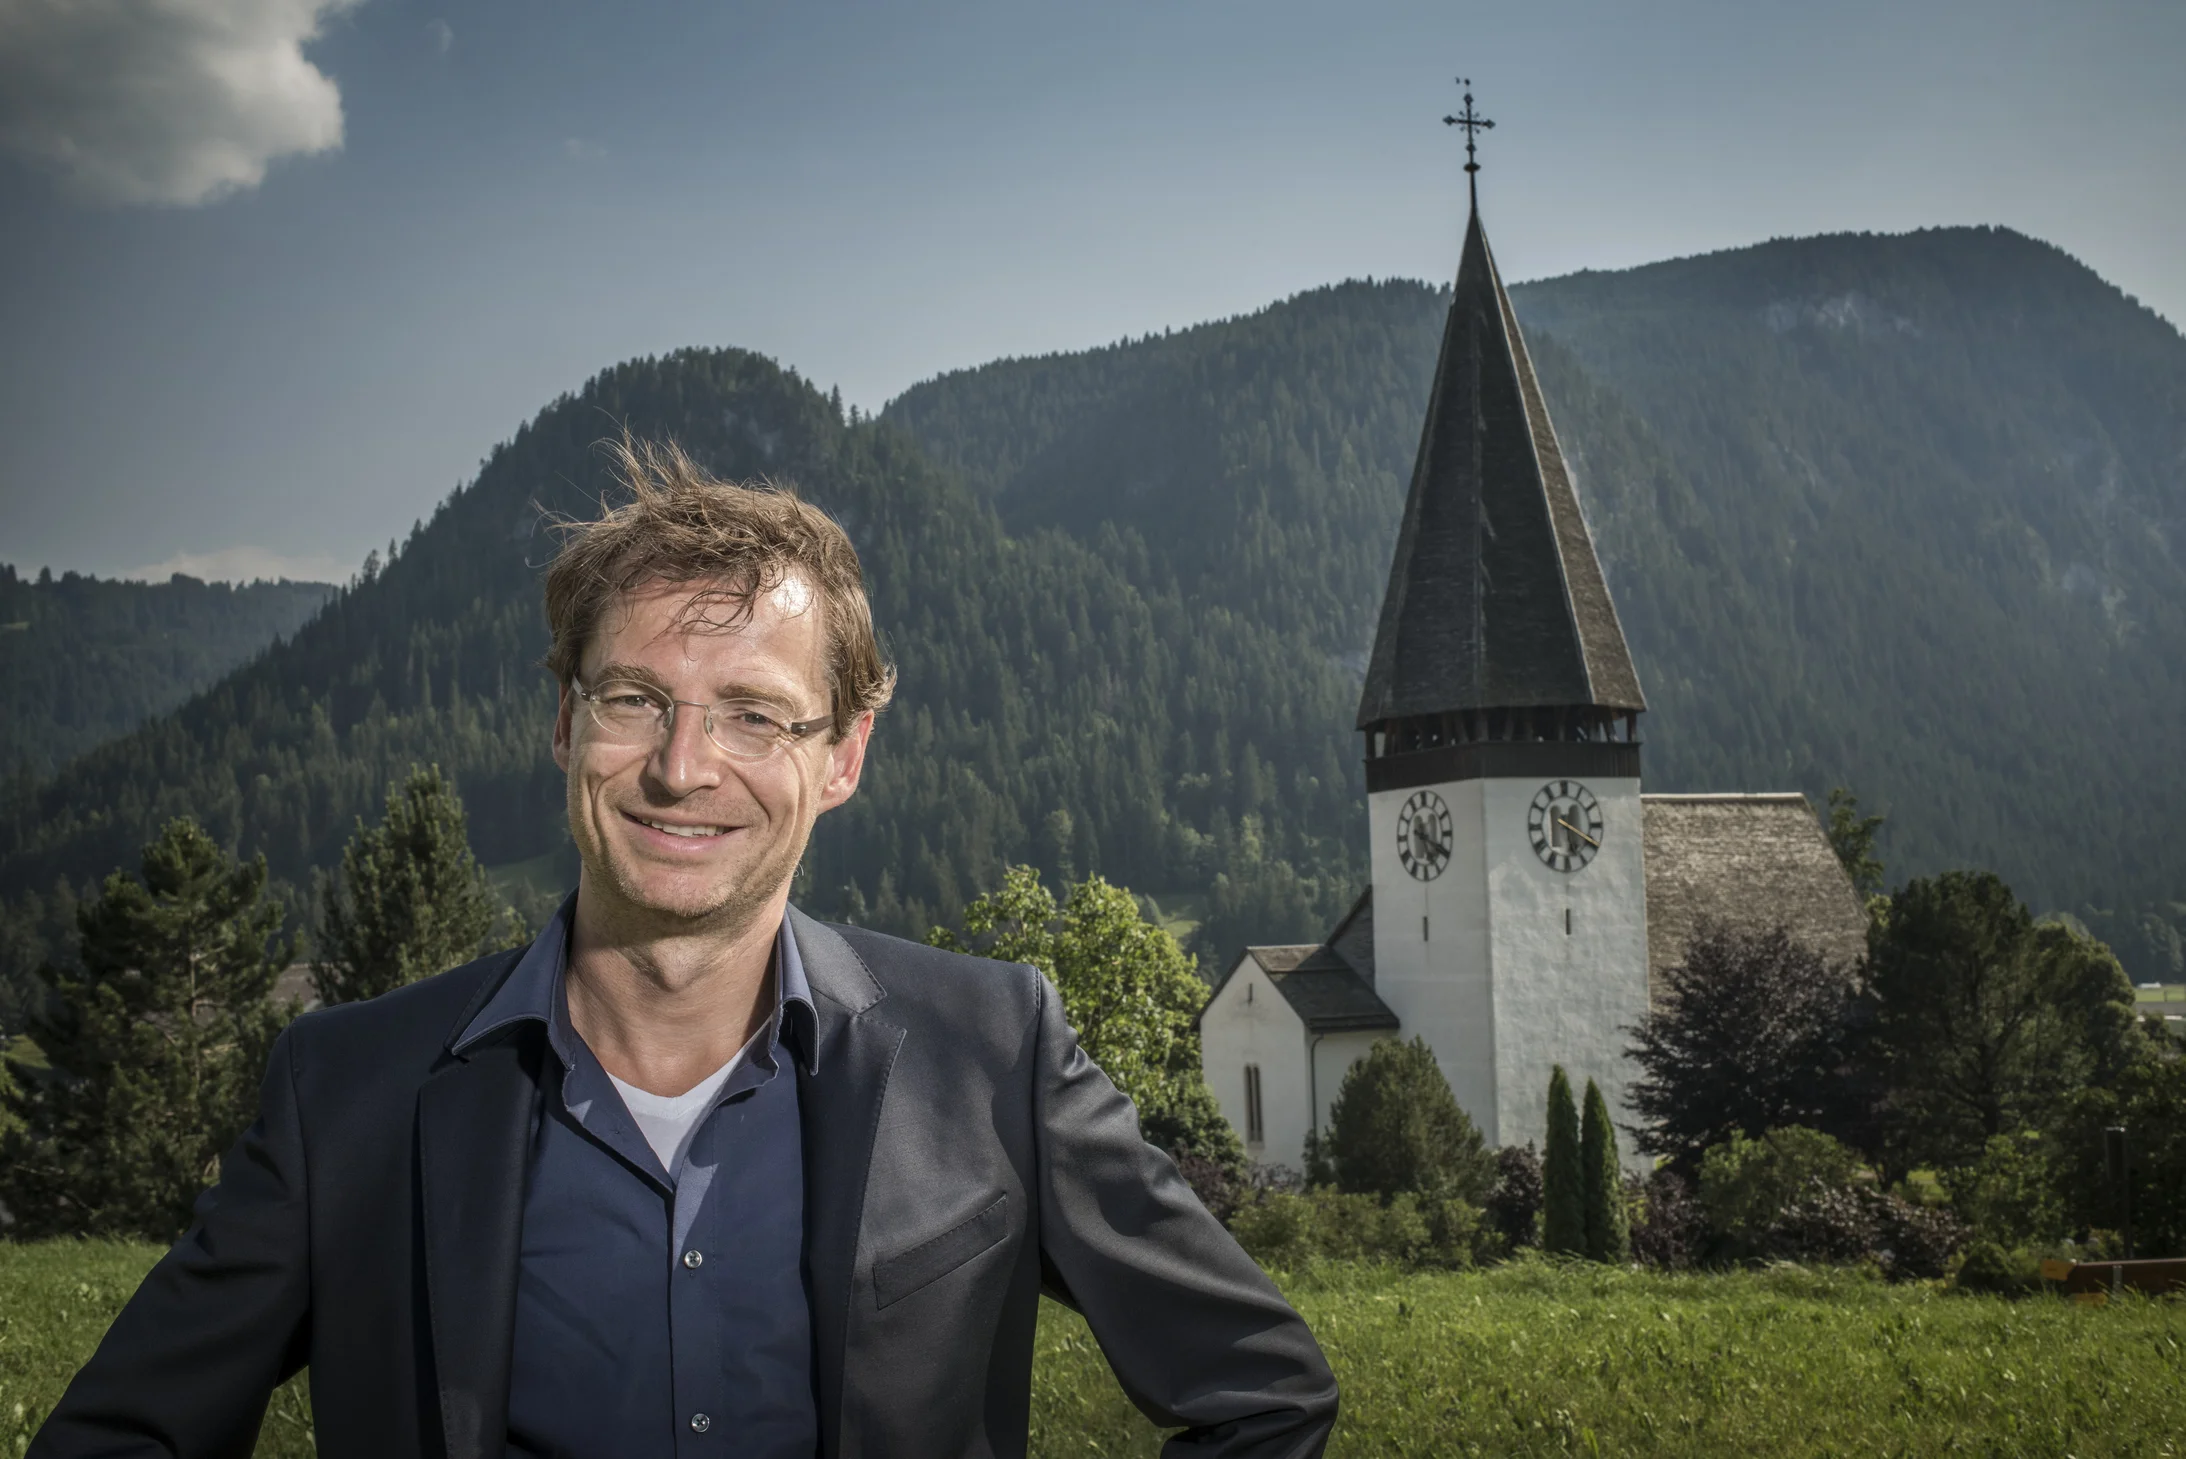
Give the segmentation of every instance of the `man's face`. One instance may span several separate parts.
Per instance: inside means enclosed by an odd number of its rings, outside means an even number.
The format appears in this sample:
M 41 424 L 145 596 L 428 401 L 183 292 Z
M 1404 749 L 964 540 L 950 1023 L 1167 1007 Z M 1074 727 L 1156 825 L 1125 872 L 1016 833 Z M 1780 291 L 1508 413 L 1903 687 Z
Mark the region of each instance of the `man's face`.
M 783 723 L 826 718 L 830 712 L 822 602 L 800 576 L 757 598 L 747 619 L 730 629 L 683 622 L 694 594 L 729 589 L 728 582 L 648 584 L 607 606 L 584 656 L 578 679 L 588 688 L 611 679 L 639 679 L 680 701 L 670 732 L 647 744 L 614 743 L 571 689 L 563 692 L 554 738 L 555 761 L 566 771 L 569 825 L 585 868 L 585 891 L 612 904 L 599 909 L 654 922 L 713 924 L 739 932 L 785 890 L 819 813 L 847 800 L 857 787 L 871 718 L 865 715 L 837 742 L 823 728 L 756 761 L 733 759 L 706 736 L 704 706 L 724 700 L 750 701 Z M 690 617 L 722 617 L 719 607 Z

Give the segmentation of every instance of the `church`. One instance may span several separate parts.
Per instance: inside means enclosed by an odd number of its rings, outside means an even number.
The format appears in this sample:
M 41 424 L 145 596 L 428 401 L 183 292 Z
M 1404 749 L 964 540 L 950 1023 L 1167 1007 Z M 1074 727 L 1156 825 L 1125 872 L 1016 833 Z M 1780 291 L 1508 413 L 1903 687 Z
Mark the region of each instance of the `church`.
M 1325 1130 L 1345 1073 L 1378 1039 L 1422 1037 L 1489 1146 L 1543 1141 L 1551 1068 L 1562 1064 L 1578 1088 L 1596 1080 L 1620 1121 L 1633 1068 L 1623 1050 L 1660 977 L 1704 919 L 1755 930 L 1779 925 L 1835 962 L 1865 951 L 1865 912 L 1803 794 L 1643 795 L 1640 719 L 1647 706 L 1568 466 L 1481 223 L 1476 192 L 1357 718 L 1363 736 L 1371 845 L 1371 885 L 1320 944 L 1246 947 L 1223 971 L 1198 1021 L 1204 1075 L 1255 1163 L 1302 1168 L 1308 1132 Z

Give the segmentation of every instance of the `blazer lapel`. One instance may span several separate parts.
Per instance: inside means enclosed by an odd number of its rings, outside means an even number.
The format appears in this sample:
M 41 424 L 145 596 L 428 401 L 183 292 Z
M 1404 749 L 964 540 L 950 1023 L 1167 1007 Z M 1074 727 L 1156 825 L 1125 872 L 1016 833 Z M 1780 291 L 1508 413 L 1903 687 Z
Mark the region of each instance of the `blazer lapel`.
M 801 1134 L 806 1181 L 805 1208 L 822 1454 L 841 1454 L 845 1370 L 855 1272 L 868 1175 L 888 1077 L 906 1032 L 870 1011 L 886 994 L 850 945 L 836 933 L 792 908 L 788 912 L 817 1013 L 815 1046 L 809 1061 L 798 1065 Z
M 450 1059 L 425 1082 L 419 1096 L 419 1150 L 426 1281 L 430 1313 L 434 1370 L 448 1459 L 499 1459 L 504 1453 L 521 1226 L 531 1128 L 538 1092 L 538 1039 L 515 1029 Z

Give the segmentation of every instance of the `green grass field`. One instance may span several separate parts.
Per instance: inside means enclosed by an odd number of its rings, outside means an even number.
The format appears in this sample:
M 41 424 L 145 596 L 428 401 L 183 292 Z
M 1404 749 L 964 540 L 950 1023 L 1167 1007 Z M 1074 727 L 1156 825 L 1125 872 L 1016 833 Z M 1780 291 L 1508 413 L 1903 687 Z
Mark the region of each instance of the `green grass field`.
M 1322 1340 L 1343 1384 L 1344 1414 L 1333 1453 L 1344 1455 L 1839 1455 L 2186 1456 L 2186 1304 L 2130 1298 L 2101 1309 L 1893 1288 L 1855 1276 L 1782 1271 L 1679 1277 L 1522 1263 L 1477 1273 L 1404 1275 L 1374 1268 L 1340 1268 L 1284 1281 Z M 15 1455 L 156 1253 L 137 1244 L 0 1245 L 0 1455 Z M 1034 1452 L 1043 1455 L 1154 1455 L 1160 1438 L 1124 1401 L 1082 1321 L 1051 1305 L 1042 1318 L 1034 1396 Z M 309 1455 L 309 1408 L 294 1385 L 276 1398 L 259 1455 Z

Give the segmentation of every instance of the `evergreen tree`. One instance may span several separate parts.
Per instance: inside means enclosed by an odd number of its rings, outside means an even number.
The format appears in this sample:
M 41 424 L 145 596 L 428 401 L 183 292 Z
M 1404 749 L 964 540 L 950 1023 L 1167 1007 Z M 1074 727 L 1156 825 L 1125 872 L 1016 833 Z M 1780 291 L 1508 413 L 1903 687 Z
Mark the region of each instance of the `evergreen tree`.
M 58 978 L 52 1011 L 35 1017 L 31 1032 L 55 1069 L 8 1098 L 22 1127 L 8 1135 L 0 1166 L 0 1192 L 24 1236 L 72 1234 L 172 1239 L 186 1224 L 193 1199 L 216 1175 L 216 1161 L 256 1112 L 258 1079 L 285 1015 L 270 1004 L 271 987 L 293 949 L 277 938 L 282 912 L 265 898 L 267 872 L 262 858 L 240 865 L 191 820 L 177 819 L 143 850 L 141 881 L 117 870 L 79 914 L 81 972 Z
M 1874 852 L 1876 838 L 1886 818 L 1880 815 L 1860 816 L 1858 799 L 1846 786 L 1831 788 L 1828 797 L 1828 839 L 1862 900 L 1870 900 L 1881 892 L 1885 867 Z
M 1457 1102 L 1429 1046 L 1417 1036 L 1409 1042 L 1382 1038 L 1346 1073 L 1331 1108 L 1328 1150 L 1338 1187 L 1343 1191 L 1389 1197 L 1409 1192 L 1432 1197 L 1457 1197 L 1474 1206 L 1484 1206 L 1495 1185 L 1496 1164 L 1474 1123 Z
M 343 853 L 338 883 L 321 884 L 321 950 L 313 965 L 313 980 L 321 999 L 328 1004 L 368 999 L 476 958 L 500 914 L 494 896 L 468 845 L 465 810 L 436 765 L 421 769 L 413 766 L 404 784 L 390 790 L 381 822 L 368 828 L 360 823 Z
M 1561 1064 L 1553 1069 L 1548 1095 L 1546 1146 L 1544 1156 L 1542 1249 L 1553 1254 L 1583 1255 L 1587 1252 L 1586 1181 L 1579 1115 L 1568 1078 Z
M 1582 1145 L 1586 1254 L 1594 1261 L 1621 1265 L 1630 1255 L 1629 1219 L 1624 1197 L 1623 1179 L 1615 1133 L 1606 1102 L 1594 1080 L 1588 1079 L 1583 1112 Z

